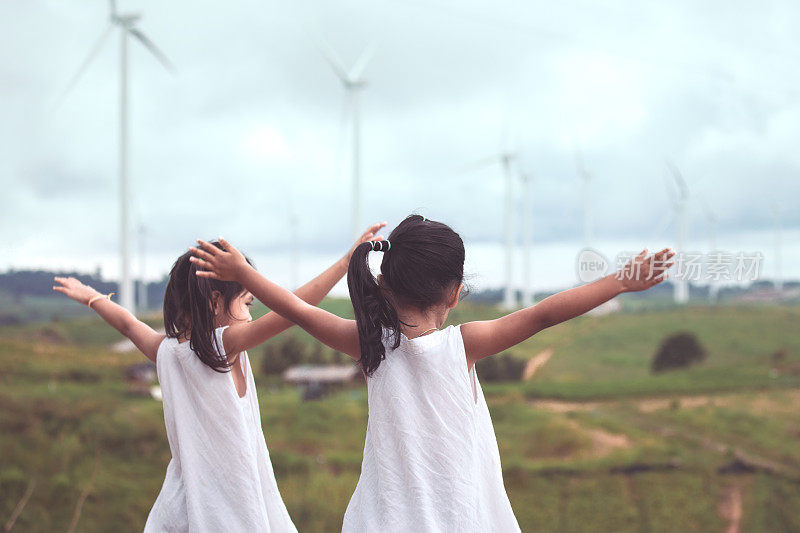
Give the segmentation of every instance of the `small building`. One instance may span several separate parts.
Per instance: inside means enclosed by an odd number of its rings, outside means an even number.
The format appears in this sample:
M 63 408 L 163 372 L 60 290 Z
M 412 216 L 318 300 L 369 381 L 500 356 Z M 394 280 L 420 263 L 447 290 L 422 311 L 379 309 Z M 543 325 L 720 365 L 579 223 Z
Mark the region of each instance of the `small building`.
M 156 365 L 151 362 L 145 362 L 128 366 L 125 370 L 125 380 L 134 383 L 149 384 L 155 382 L 157 378 L 157 374 Z
M 358 382 L 362 376 L 360 368 L 355 365 L 301 365 L 291 367 L 283 372 L 282 377 L 284 381 L 298 386 L 302 391 L 303 400 L 312 400 L 321 398 L 333 391 L 344 387 L 349 384 Z
M 158 385 L 154 385 L 157 380 L 157 374 L 156 365 L 151 362 L 145 362 L 128 366 L 125 370 L 124 374 L 125 380 L 128 383 L 127 390 L 128 395 L 143 397 L 152 397 L 158 400 L 153 394 L 153 390 Z

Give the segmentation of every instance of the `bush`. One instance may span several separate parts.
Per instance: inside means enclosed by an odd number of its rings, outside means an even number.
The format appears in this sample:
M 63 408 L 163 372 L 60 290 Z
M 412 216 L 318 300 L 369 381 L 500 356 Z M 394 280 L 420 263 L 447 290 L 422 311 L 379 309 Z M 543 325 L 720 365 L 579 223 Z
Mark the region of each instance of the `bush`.
M 686 368 L 702 361 L 706 358 L 707 353 L 694 334 L 686 332 L 681 332 L 672 335 L 663 340 L 658 351 L 654 357 L 651 367 L 653 373 L 675 369 Z
M 291 366 L 304 365 L 352 364 L 352 359 L 345 354 L 329 349 L 319 342 L 305 343 L 292 335 L 285 335 L 271 342 L 265 346 L 261 363 L 261 372 L 270 375 L 278 375 Z
M 289 335 L 285 335 L 279 341 L 267 345 L 264 349 L 264 356 L 262 360 L 261 369 L 264 374 L 280 374 L 288 368 L 303 363 L 306 355 L 306 348 L 303 343 L 293 336 Z
M 476 363 L 476 367 L 480 380 L 484 382 L 515 381 L 521 380 L 526 362 L 504 353 L 499 355 L 492 356 L 482 359 Z

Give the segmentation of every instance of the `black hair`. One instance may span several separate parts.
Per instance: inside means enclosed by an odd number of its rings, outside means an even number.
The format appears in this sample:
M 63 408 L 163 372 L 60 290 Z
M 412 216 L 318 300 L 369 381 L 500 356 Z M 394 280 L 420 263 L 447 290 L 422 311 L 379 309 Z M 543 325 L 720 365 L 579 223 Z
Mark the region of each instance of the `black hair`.
M 164 297 L 163 313 L 166 335 L 171 338 L 188 337 L 191 348 L 202 362 L 218 372 L 226 372 L 234 362 L 227 359 L 214 334 L 215 328 L 215 297 L 220 299 L 225 312 L 228 313 L 231 302 L 246 290 L 239 282 L 217 280 L 196 276 L 197 266 L 189 260 L 192 256 L 192 252 L 186 252 L 177 259 L 171 269 Z M 221 249 L 223 248 L 218 242 L 211 243 Z
M 388 330 L 389 342 L 393 349 L 399 347 L 401 322 L 397 313 L 397 305 L 409 306 L 422 310 L 426 310 L 447 300 L 463 281 L 465 252 L 462 238 L 447 225 L 440 222 L 429 220 L 419 215 L 410 215 L 397 226 L 388 237 L 388 243 L 363 243 L 356 247 L 351 257 L 348 270 L 348 285 L 358 330 L 361 356 L 359 362 L 364 374 L 370 376 L 385 358 L 385 347 L 383 343 L 383 329 Z M 380 286 L 370 270 L 368 260 L 369 252 L 374 250 L 384 252 L 380 270 L 383 279 Z

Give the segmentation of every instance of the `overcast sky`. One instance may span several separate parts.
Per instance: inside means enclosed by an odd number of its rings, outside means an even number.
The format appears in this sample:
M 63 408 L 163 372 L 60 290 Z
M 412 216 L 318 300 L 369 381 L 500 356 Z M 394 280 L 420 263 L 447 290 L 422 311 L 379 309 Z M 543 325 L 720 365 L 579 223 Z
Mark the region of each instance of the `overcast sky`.
M 309 2 L 305 1 L 169 2 L 119 0 L 120 11 L 142 12 L 139 26 L 177 66 L 171 75 L 138 42 L 130 42 L 131 174 L 134 224 L 147 227 L 150 275 L 162 274 L 194 238 L 222 234 L 257 256 L 282 257 L 291 241 L 290 212 L 294 208 L 303 254 L 317 262 L 346 248 L 350 231 L 349 153 L 343 88 L 314 44 L 324 37 L 349 67 L 371 42 L 376 51 L 364 74 L 369 84 L 362 96 L 364 220 L 388 220 L 393 225 L 413 210 L 451 224 L 481 256 L 477 270 L 496 262 L 502 236 L 503 180 L 498 165 L 468 170 L 474 162 L 506 148 L 520 151 L 519 170 L 534 177 L 532 202 L 517 194 L 518 208 L 533 209 L 534 242 L 542 249 L 578 249 L 581 242 L 581 191 L 573 153 L 577 145 L 590 174 L 595 238 L 598 243 L 673 243 L 666 157 L 680 169 L 690 189 L 690 242 L 707 243 L 707 212 L 716 214 L 719 246 L 762 245 L 767 258 L 773 252 L 773 204 L 780 209 L 788 258 L 800 236 L 800 72 L 799 4 L 790 0 L 769 2 L 620 1 L 514 2 L 420 1 Z M 108 23 L 108 4 L 100 0 L 6 0 L 0 6 L 0 221 L 5 237 L 0 244 L 0 267 L 103 265 L 113 276 L 118 242 L 118 161 L 119 34 L 114 32 L 84 76 L 55 111 L 57 99 Z M 784 259 L 785 274 L 800 277 L 796 263 Z

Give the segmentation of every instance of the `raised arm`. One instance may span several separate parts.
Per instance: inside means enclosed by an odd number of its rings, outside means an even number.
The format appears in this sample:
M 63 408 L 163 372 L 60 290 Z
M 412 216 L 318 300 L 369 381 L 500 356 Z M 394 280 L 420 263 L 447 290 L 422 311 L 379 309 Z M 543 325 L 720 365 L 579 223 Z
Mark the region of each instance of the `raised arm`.
M 271 311 L 253 322 L 233 325 L 225 330 L 223 341 L 225 348 L 229 353 L 234 354 L 254 347 L 294 325 L 293 323 L 274 311 Z M 356 245 L 366 241 L 383 239 L 375 234 L 387 224 L 383 222 L 372 225 L 365 231 L 350 250 L 335 263 L 315 278 L 293 293 L 300 299 L 313 306 L 318 305 L 340 279 L 346 274 L 352 252 Z
M 356 359 L 360 359 L 360 351 L 355 321 L 344 319 L 308 303 L 299 298 L 294 294 L 267 279 L 250 266 L 239 251 L 223 239 L 218 239 L 224 250 L 203 241 L 198 241 L 203 249 L 193 247 L 192 252 L 197 256 L 190 258 L 201 270 L 197 271 L 197 276 L 223 280 L 233 280 L 239 282 L 270 309 L 304 329 L 321 342 Z
M 53 286 L 53 290 L 64 294 L 85 306 L 91 301 L 91 307 L 100 317 L 126 337 L 131 340 L 138 349 L 147 357 L 155 362 L 158 347 L 166 336 L 155 331 L 149 326 L 138 319 L 123 307 L 115 303 L 91 287 L 84 284 L 72 277 L 55 277 L 54 281 L 59 285 Z
M 646 249 L 626 264 L 621 271 L 584 285 L 561 292 L 547 298 L 535 305 L 494 320 L 465 323 L 461 328 L 469 366 L 473 365 L 475 361 L 503 351 L 523 341 L 542 330 L 583 314 L 622 293 L 646 290 L 667 279 L 666 270 L 673 265 L 669 260 L 674 256 L 674 252 L 667 248 L 648 257 Z

